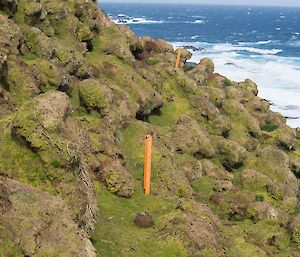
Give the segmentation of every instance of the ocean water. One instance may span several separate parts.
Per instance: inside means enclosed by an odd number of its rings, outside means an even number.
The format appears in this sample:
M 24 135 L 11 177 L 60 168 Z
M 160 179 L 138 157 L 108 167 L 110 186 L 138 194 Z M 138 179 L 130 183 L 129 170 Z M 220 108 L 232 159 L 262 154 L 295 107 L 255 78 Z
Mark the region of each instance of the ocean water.
M 176 47 L 183 46 L 194 47 L 192 61 L 197 62 L 204 57 L 209 57 L 215 62 L 216 71 L 235 81 L 241 81 L 249 77 L 258 84 L 261 97 L 270 101 L 272 110 L 282 113 L 287 119 L 287 123 L 293 127 L 300 127 L 300 8 L 270 7 L 222 6 L 204 5 L 177 5 L 155 4 L 122 4 L 104 3 L 100 5 L 116 23 L 125 23 L 139 36 L 148 36 L 165 39 Z

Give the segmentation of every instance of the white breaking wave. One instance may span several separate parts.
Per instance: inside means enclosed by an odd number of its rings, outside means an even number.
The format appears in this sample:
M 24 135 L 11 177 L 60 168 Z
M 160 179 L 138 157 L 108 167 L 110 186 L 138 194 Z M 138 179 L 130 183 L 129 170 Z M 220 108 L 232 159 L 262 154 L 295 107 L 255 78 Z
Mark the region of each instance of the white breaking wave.
M 177 42 L 173 44 L 175 48 L 184 45 L 191 45 L 197 47 L 201 47 L 205 48 L 205 52 L 197 51 L 193 53 L 192 61 L 197 63 L 204 57 L 210 57 L 214 62 L 217 72 L 235 81 L 242 81 L 248 78 L 251 79 L 257 83 L 259 87 L 259 96 L 273 103 L 271 107 L 273 111 L 279 112 L 288 117 L 287 122 L 291 127 L 300 127 L 300 79 L 300 58 L 294 57 L 285 57 L 274 55 L 277 51 L 272 51 L 273 55 L 268 53 L 272 50 L 259 49 L 257 48 L 254 52 L 251 48 L 252 55 L 246 55 L 241 52 L 239 47 L 233 46 L 229 44 L 211 44 L 203 42 L 202 43 L 184 42 L 179 43 Z
M 157 24 L 164 23 L 164 21 L 154 20 L 147 19 L 144 17 L 134 17 L 128 16 L 124 14 L 119 14 L 116 16 L 109 16 L 110 19 L 117 24 Z
M 265 41 L 249 42 L 240 42 L 237 44 L 241 45 L 245 45 L 243 46 L 248 45 L 266 45 L 278 42 L 279 41 L 271 40 L 267 40 Z
M 203 20 L 195 20 L 194 23 L 201 24 L 205 23 L 205 21 Z
M 227 44 L 217 44 L 212 47 L 212 48 L 213 51 L 217 52 L 236 51 L 246 51 L 251 53 L 255 53 L 265 55 L 275 55 L 283 51 L 280 49 L 263 49 L 251 47 L 237 45 Z
M 204 20 L 198 18 L 205 18 L 201 16 L 195 16 L 196 20 L 192 21 L 167 21 L 147 19 L 144 17 L 134 17 L 126 15 L 126 14 L 121 13 L 116 16 L 109 15 L 109 18 L 114 22 L 117 24 L 130 24 L 128 25 L 135 24 L 144 24 L 142 25 L 148 24 L 152 24 L 171 23 L 179 23 L 198 24 L 204 24 L 207 22 Z M 169 18 L 172 16 L 168 17 Z

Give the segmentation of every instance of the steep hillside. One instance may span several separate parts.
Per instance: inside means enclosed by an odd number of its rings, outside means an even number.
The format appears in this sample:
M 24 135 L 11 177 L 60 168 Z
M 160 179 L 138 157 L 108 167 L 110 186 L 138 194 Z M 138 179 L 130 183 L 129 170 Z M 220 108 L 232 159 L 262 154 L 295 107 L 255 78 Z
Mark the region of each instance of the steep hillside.
M 237 83 L 214 72 L 214 63 L 206 58 L 193 68 L 183 66 L 192 55 L 182 48 L 181 69 L 175 69 L 176 55 L 172 46 L 163 41 L 136 37 L 127 27 L 115 25 L 91 0 L 17 0 L 0 0 L 0 238 L 0 256 L 53 256 L 107 257 L 111 256 L 164 257 L 186 256 L 283 257 L 300 256 L 300 199 L 299 188 L 300 166 L 300 131 L 289 128 L 280 114 L 272 112 L 268 102 L 259 98 L 256 84 L 250 80 Z M 152 172 L 152 195 L 143 196 L 143 171 L 144 137 L 147 133 L 153 135 Z M 146 212 L 152 216 L 142 215 L 135 219 L 136 214 Z

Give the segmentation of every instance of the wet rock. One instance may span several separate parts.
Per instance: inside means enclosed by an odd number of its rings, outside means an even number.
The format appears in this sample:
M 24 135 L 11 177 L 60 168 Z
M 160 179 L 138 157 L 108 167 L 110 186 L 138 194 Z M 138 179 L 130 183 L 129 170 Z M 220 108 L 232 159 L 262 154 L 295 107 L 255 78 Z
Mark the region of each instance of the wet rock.
M 150 213 L 146 212 L 141 212 L 143 213 L 138 213 L 135 217 L 134 219 L 134 223 L 138 226 L 142 228 L 146 228 L 151 227 L 154 225 L 154 222 L 152 217 Z

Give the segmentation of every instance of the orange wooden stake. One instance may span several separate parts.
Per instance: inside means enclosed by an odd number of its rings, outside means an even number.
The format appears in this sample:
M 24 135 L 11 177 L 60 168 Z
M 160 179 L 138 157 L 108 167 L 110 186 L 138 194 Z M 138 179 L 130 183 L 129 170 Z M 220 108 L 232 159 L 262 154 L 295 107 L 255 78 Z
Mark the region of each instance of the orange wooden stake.
M 148 135 L 146 136 L 145 137 L 145 146 L 144 165 L 144 193 L 145 195 L 149 195 L 150 193 L 150 186 L 151 168 L 151 160 L 152 142 L 152 136 Z
M 181 50 L 182 49 L 178 49 L 177 57 L 176 64 L 175 68 L 179 68 L 180 64 Z

